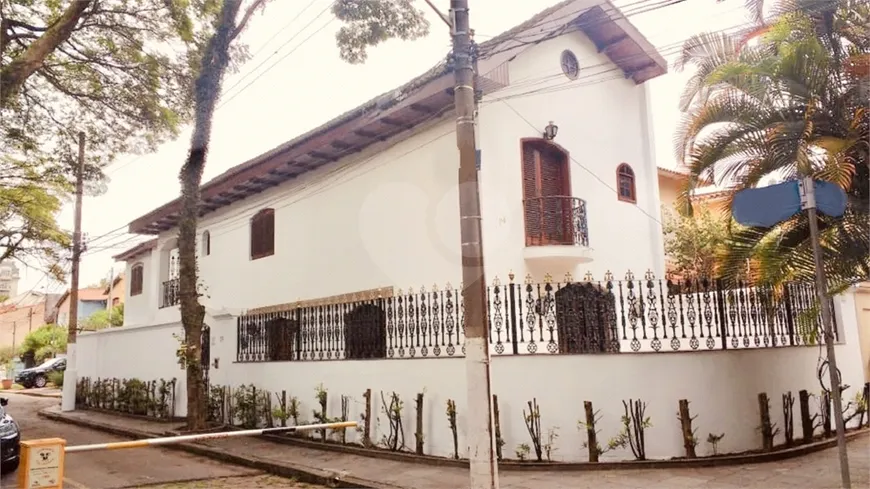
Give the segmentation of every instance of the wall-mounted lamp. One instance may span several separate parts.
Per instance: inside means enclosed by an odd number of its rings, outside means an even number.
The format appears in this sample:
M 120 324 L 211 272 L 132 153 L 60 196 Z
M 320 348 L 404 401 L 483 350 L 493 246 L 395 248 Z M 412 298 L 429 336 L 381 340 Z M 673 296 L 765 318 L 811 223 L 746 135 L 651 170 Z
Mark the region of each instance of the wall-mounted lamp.
M 544 139 L 549 140 L 554 140 L 557 135 L 558 131 L 558 127 L 551 120 L 548 125 L 544 129 Z

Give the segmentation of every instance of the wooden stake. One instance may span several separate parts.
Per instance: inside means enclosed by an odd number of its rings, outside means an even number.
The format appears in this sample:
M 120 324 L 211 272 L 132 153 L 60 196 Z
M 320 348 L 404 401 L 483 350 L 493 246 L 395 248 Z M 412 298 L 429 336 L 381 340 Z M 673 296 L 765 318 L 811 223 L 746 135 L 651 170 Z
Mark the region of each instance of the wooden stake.
M 760 393 L 758 396 L 758 402 L 761 420 L 761 432 L 763 440 L 763 451 L 771 451 L 773 448 L 773 426 L 770 419 L 769 404 L 769 400 L 766 393 Z
M 685 451 L 687 458 L 696 458 L 696 443 L 692 426 L 692 421 L 689 408 L 689 400 L 683 399 L 679 401 L 679 417 L 681 425 Z
M 802 432 L 802 443 L 812 443 L 814 430 L 813 419 L 810 414 L 809 409 L 809 401 L 810 397 L 807 390 L 801 390 L 799 393 L 799 403 Z
M 584 406 L 586 421 L 587 437 L 587 441 L 589 456 L 589 462 L 599 462 L 599 455 L 597 437 L 595 425 L 595 415 L 592 402 L 588 401 L 584 401 Z
M 502 447 L 504 443 L 501 435 L 500 420 L 500 412 L 498 402 L 498 396 L 493 394 L 494 425 L 495 433 L 496 453 L 497 459 L 501 460 L 503 456 L 502 451 Z
M 416 400 L 416 431 L 415 435 L 416 443 L 416 452 L 419 456 L 424 454 L 424 445 L 423 422 L 423 405 L 424 393 L 418 393 Z
M 365 399 L 365 417 L 364 424 L 363 443 L 364 447 L 371 447 L 372 443 L 371 438 L 371 430 L 372 398 L 371 400 L 372 394 L 371 389 L 367 389 L 363 395 Z
M 793 414 L 794 399 L 791 390 L 782 396 L 783 405 L 784 427 L 784 433 L 786 446 L 792 446 L 794 442 L 794 412 Z

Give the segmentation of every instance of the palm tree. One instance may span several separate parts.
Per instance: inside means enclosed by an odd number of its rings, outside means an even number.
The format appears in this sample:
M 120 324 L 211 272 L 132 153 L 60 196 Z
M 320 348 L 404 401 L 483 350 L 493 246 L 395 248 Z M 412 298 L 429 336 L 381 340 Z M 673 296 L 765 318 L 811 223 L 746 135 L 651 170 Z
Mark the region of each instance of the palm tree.
M 680 199 L 683 212 L 691 213 L 690 193 L 700 183 L 710 178 L 734 192 L 772 180 L 793 179 L 808 175 L 840 185 L 849 197 L 846 214 L 838 219 L 820 215 L 821 238 L 828 276 L 833 284 L 853 283 L 870 276 L 870 228 L 868 210 L 870 203 L 870 115 L 865 102 L 869 93 L 867 76 L 870 65 L 870 38 L 865 27 L 870 19 L 870 6 L 851 0 L 786 0 L 777 5 L 772 22 L 760 23 L 739 35 L 701 34 L 686 42 L 676 68 L 692 66 L 697 70 L 685 88 L 680 104 L 685 116 L 675 136 L 677 155 L 690 169 L 690 180 Z M 746 268 L 747 259 L 753 263 L 752 278 L 777 283 L 787 280 L 812 277 L 814 271 L 807 218 L 801 213 L 772 228 L 744 228 L 733 224 L 728 254 L 721 268 L 727 277 L 739 276 Z M 762 0 L 747 0 L 747 4 L 760 5 Z

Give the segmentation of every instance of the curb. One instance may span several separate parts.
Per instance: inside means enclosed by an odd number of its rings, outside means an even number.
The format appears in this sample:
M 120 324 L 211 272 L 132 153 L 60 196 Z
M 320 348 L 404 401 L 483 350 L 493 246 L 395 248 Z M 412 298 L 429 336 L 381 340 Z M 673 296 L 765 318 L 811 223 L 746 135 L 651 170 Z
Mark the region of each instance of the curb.
M 53 392 L 49 393 L 43 392 L 36 392 L 24 390 L 13 390 L 9 389 L 7 390 L 0 390 L 0 395 L 4 395 L 8 394 L 13 395 L 20 395 L 33 397 L 48 398 L 54 398 L 59 399 L 63 396 L 61 392 Z
M 220 448 L 211 447 L 194 443 L 181 443 L 172 445 L 167 445 L 163 448 L 179 450 L 227 463 L 255 469 L 288 478 L 293 478 L 301 482 L 340 488 L 379 489 L 411 489 L 400 486 L 339 474 L 331 471 L 288 463 L 279 464 L 258 458 L 234 454 Z M 40 410 L 37 415 L 46 419 L 100 431 L 127 438 L 144 439 L 158 437 L 153 434 L 133 429 L 117 427 L 97 422 L 79 419 L 46 410 Z
M 709 468 L 775 462 L 800 457 L 837 446 L 837 438 L 828 438 L 790 447 L 779 446 L 772 452 L 756 452 L 689 459 L 682 458 L 636 461 L 632 460 L 609 462 L 544 462 L 524 463 L 511 460 L 503 460 L 499 462 L 499 469 L 504 471 L 519 472 L 542 472 L 636 470 Z M 375 450 L 354 446 L 318 443 L 314 441 L 269 434 L 259 436 L 278 444 L 318 450 L 349 454 L 384 460 L 391 460 L 406 463 L 440 467 L 469 468 L 469 460 L 458 460 L 405 453 Z M 870 433 L 870 428 L 860 428 L 846 433 L 846 442 L 848 443 Z

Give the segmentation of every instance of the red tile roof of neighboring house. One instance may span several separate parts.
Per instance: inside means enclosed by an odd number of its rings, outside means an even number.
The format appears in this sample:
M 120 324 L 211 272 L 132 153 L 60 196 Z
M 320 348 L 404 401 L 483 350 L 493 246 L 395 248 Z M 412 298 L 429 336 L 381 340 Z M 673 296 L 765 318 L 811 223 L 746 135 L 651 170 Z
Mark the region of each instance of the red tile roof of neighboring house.
M 454 83 L 452 69 L 444 61 L 417 78 L 265 153 L 228 170 L 201 186 L 201 216 L 331 163 L 393 137 L 409 137 L 408 130 L 423 123 L 432 121 L 452 110 L 454 101 L 452 90 Z M 526 47 L 564 34 L 569 28 L 581 31 L 624 72 L 625 76 L 639 84 L 667 72 L 667 64 L 655 48 L 619 11 L 609 0 L 566 0 L 541 12 L 525 22 L 479 45 L 479 85 L 484 94 L 509 86 L 506 64 Z M 157 234 L 177 226 L 182 201 L 178 198 L 129 223 L 130 233 Z M 121 254 L 118 259 L 124 259 L 129 255 Z

